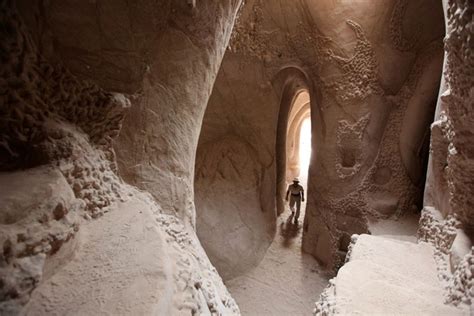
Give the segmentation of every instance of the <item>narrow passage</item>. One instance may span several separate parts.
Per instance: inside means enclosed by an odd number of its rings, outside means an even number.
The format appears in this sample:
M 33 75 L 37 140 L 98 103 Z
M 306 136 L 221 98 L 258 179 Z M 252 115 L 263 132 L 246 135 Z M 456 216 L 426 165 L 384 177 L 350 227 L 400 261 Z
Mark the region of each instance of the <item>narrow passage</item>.
M 263 260 L 256 268 L 241 276 L 226 282 L 227 287 L 237 302 L 243 315 L 309 315 L 314 307 L 314 302 L 318 300 L 320 294 L 327 285 L 329 277 L 319 265 L 315 259 L 308 254 L 303 253 L 301 249 L 302 233 L 302 224 L 306 203 L 302 203 L 300 220 L 298 225 L 293 224 L 291 214 L 288 208 L 277 220 L 277 233 Z M 306 190 L 306 179 L 301 179 L 303 184 Z
M 320 294 L 328 283 L 329 276 L 311 255 L 303 253 L 301 249 L 303 225 L 306 203 L 304 201 L 301 206 L 301 212 L 298 224 L 294 224 L 292 215 L 286 202 L 285 212 L 277 218 L 277 231 L 274 239 L 263 259 L 257 267 L 245 274 L 226 282 L 227 287 L 237 302 L 243 315 L 307 315 L 311 313 Z M 300 184 L 304 186 L 306 196 L 307 190 L 307 177 L 311 148 L 311 125 L 308 118 L 302 125 L 301 129 L 299 153 L 300 169 Z

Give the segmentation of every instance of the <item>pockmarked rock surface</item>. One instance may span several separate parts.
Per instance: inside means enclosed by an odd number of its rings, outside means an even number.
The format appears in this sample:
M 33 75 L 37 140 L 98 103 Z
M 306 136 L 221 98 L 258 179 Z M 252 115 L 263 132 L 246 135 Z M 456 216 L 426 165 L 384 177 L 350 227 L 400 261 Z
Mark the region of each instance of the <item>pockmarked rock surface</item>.
M 290 113 L 299 94 L 308 93 L 311 116 L 313 153 L 309 172 L 308 209 L 304 224 L 303 249 L 329 268 L 336 268 L 343 264 L 351 234 L 367 233 L 369 220 L 395 218 L 421 209 L 429 139 L 429 126 L 432 121 L 441 74 L 443 54 L 442 41 L 444 34 L 442 4 L 424 0 L 416 4 L 406 0 L 337 2 L 317 1 L 281 2 L 253 0 L 246 2 L 239 15 L 228 50 L 225 55 L 205 114 L 197 152 L 197 163 L 202 164 L 208 148 L 230 137 L 249 144 L 262 166 L 268 169 L 258 184 L 259 192 L 268 192 L 268 184 L 276 193 L 277 214 L 282 212 L 287 166 L 291 167 L 291 153 L 287 153 L 287 131 L 292 119 Z M 236 211 L 249 219 L 271 208 L 254 202 L 252 210 Z M 240 182 L 227 181 L 227 195 L 239 200 L 238 192 L 245 189 Z M 197 213 L 204 213 L 203 218 L 220 216 L 213 207 L 200 202 Z M 198 230 L 205 248 L 218 246 Z M 274 221 L 270 215 L 260 214 L 270 221 Z M 195 187 L 201 186 L 198 173 Z
M 114 1 L 101 1 L 94 4 L 71 1 L 32 2 L 26 1 L 0 1 L 2 76 L 0 83 L 0 172 L 2 210 L 0 238 L 3 249 L 0 259 L 0 314 L 109 313 L 202 313 L 239 314 L 238 308 L 202 249 L 193 228 L 194 210 L 192 190 L 194 152 L 203 111 L 232 28 L 239 1 L 213 2 L 144 2 L 136 6 Z M 139 162 L 132 157 L 142 159 L 156 172 L 155 183 L 161 183 L 154 190 L 140 178 L 144 173 L 132 171 Z M 126 114 L 128 118 L 118 148 L 138 154 L 117 162 L 114 148 Z M 147 146 L 136 141 L 144 137 L 136 128 L 159 127 L 159 132 L 149 131 L 156 141 Z M 147 103 L 149 99 L 159 103 L 157 111 L 164 117 L 159 125 L 150 115 L 154 106 Z M 121 175 L 127 181 L 150 191 L 154 198 L 124 183 Z M 196 71 L 198 63 L 205 79 L 194 85 Z M 150 161 L 157 158 L 164 170 L 156 171 Z M 149 152 L 150 148 L 164 150 L 168 158 Z M 145 120 L 138 125 L 134 115 L 146 113 Z M 180 141 L 176 142 L 178 131 L 182 132 Z M 183 88 L 187 71 L 189 82 Z M 173 72 L 170 65 L 183 73 Z M 181 68 L 187 62 L 190 68 Z M 210 22 L 209 16 L 218 17 Z M 167 185 L 159 175 L 168 180 Z
M 471 1 L 443 1 L 446 26 L 445 49 L 443 76 L 436 109 L 435 119 L 431 127 L 430 161 L 428 167 L 423 211 L 420 223 L 420 239 L 431 243 L 437 248 L 436 257 L 438 262 L 440 277 L 444 282 L 448 292 L 446 302 L 456 305 L 472 304 L 474 299 L 473 252 L 472 242 L 474 238 L 474 216 L 471 197 L 474 191 L 474 171 L 473 130 L 474 116 L 473 112 L 474 60 L 472 44 L 474 5 Z
M 473 25 L 474 5 L 471 0 L 364 0 L 342 1 L 318 0 L 284 1 L 248 0 L 90 0 L 0 0 L 0 314 L 95 314 L 240 314 L 222 279 L 241 278 L 262 270 L 274 254 L 276 225 L 282 219 L 286 181 L 299 170 L 295 141 L 304 118 L 311 117 L 312 153 L 308 176 L 307 209 L 302 228 L 302 249 L 330 273 L 339 272 L 317 304 L 317 314 L 358 311 L 432 313 L 464 313 L 473 300 L 474 233 L 473 67 Z M 393 220 L 419 217 L 418 244 L 411 235 L 399 240 Z M 308 282 L 290 285 L 300 293 L 318 293 L 326 279 L 315 277 L 318 288 L 299 292 Z M 292 313 L 299 308 L 289 304 L 282 309 Z M 413 254 L 414 265 L 404 259 Z M 271 297 L 266 293 L 255 300 Z
M 154 195 L 167 210 L 173 210 L 189 224 L 194 225 L 194 200 L 193 185 L 195 153 L 203 115 L 233 27 L 235 16 L 240 5 L 240 0 L 190 2 L 185 0 L 143 1 L 129 5 L 124 1 L 105 0 L 86 4 L 67 0 L 28 5 L 28 1 L 18 1 L 27 25 L 34 31 L 32 37 L 37 40 L 41 53 L 64 64 L 78 78 L 88 80 L 109 91 L 119 91 L 128 95 L 131 106 L 124 120 L 120 135 L 114 143 L 120 175 L 126 181 Z
M 47 315 L 51 313 L 80 315 L 87 314 L 122 314 L 133 315 L 140 314 L 159 315 L 204 314 L 218 313 L 225 314 L 239 314 L 238 307 L 225 288 L 216 288 L 215 284 L 222 282 L 197 242 L 194 232 L 188 232 L 178 219 L 163 212 L 150 195 L 139 192 L 132 188 L 127 188 L 130 196 L 126 202 L 119 203 L 114 211 L 106 214 L 99 219 L 83 225 L 74 259 L 64 263 L 59 271 L 50 278 L 43 281 L 33 293 L 30 301 L 24 310 L 25 315 Z
M 472 216 L 471 200 L 467 197 L 472 195 L 472 162 L 471 152 L 472 144 L 472 126 L 470 116 L 474 104 L 469 96 L 473 85 L 472 69 L 474 62 L 469 39 L 472 35 L 472 17 L 474 13 L 474 5 L 469 1 L 443 1 L 445 17 L 446 33 L 444 41 L 445 54 L 442 79 L 436 108 L 435 119 L 431 126 L 431 136 L 430 153 L 424 199 L 424 205 L 419 222 L 418 234 L 418 244 L 396 244 L 385 237 L 376 239 L 362 235 L 357 240 L 353 236 L 353 242 L 348 260 L 326 291 L 321 296 L 314 313 L 324 315 L 352 310 L 368 311 L 370 307 L 382 313 L 398 312 L 404 308 L 410 313 L 445 314 L 472 314 L 473 287 L 474 281 L 473 275 Z M 358 273 L 365 278 L 369 278 L 356 263 L 360 255 L 360 249 L 364 249 L 368 259 L 363 268 L 386 257 L 391 259 L 382 264 L 396 271 L 382 271 L 373 277 L 379 282 L 358 282 L 364 286 L 357 285 L 357 280 L 352 276 Z M 397 262 L 405 250 L 411 261 Z M 411 305 L 405 304 L 422 292 L 427 296 L 415 300 Z M 410 276 L 413 271 L 413 278 L 398 282 L 401 276 Z M 355 296 L 347 293 L 368 293 L 373 295 Z M 407 293 L 406 284 L 410 284 L 410 297 L 403 297 Z M 422 284 L 431 286 L 423 290 L 417 286 Z M 388 249 L 383 247 L 381 242 L 392 246 Z M 346 285 L 350 291 L 341 293 Z M 419 259 L 419 264 L 412 264 Z M 352 302 L 348 307 L 346 301 Z M 393 288 L 392 283 L 399 286 Z M 371 271 L 377 271 L 375 266 Z
M 46 166 L 33 168 L 26 171 L 6 172 L 0 173 L 0 188 L 1 222 L 0 243 L 3 247 L 3 266 L 0 273 L 2 284 L 1 295 L 2 299 L 1 308 L 3 312 L 13 312 L 15 304 L 23 304 L 33 288 L 39 284 L 43 277 L 52 275 L 61 265 L 63 261 L 69 259 L 74 253 L 80 220 L 78 215 L 80 210 L 84 208 L 84 203 L 75 197 L 73 191 L 60 171 L 56 168 Z

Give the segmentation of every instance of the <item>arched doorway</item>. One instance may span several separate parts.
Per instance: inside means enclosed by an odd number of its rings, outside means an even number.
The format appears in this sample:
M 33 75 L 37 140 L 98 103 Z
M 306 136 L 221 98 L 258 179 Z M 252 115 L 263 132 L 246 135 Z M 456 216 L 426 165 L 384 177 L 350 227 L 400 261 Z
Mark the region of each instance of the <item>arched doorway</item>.
M 276 150 L 276 199 L 277 215 L 281 215 L 285 210 L 285 195 L 287 187 L 287 181 L 293 175 L 298 174 L 299 169 L 299 135 L 302 123 L 305 119 L 312 120 L 310 116 L 312 106 L 310 100 L 310 96 L 313 92 L 311 82 L 303 70 L 296 67 L 288 67 L 281 70 L 275 78 L 273 82 L 274 89 L 281 91 L 279 112 L 277 129 Z
M 287 183 L 291 182 L 293 178 L 298 177 L 306 179 L 309 165 L 309 156 L 311 152 L 311 122 L 310 118 L 311 114 L 309 93 L 305 90 L 302 90 L 296 97 L 291 108 L 288 121 L 286 151 L 287 155 L 286 168 L 286 179 Z M 306 186 L 306 182 L 304 182 L 304 186 Z
M 296 95 L 292 103 L 289 111 L 286 138 L 286 159 L 285 182 L 285 199 L 288 199 L 288 193 L 287 188 L 294 183 L 294 179 L 298 179 L 305 192 L 304 197 L 307 193 L 308 173 L 312 146 L 311 141 L 311 119 L 310 96 L 307 90 L 301 90 Z M 304 218 L 306 204 L 304 198 L 299 209 L 294 213 L 292 212 L 290 216 L 294 216 L 294 223 L 297 224 L 299 220 Z M 289 212 L 289 206 L 287 203 L 284 208 L 283 213 Z M 294 207 L 291 211 L 295 211 Z

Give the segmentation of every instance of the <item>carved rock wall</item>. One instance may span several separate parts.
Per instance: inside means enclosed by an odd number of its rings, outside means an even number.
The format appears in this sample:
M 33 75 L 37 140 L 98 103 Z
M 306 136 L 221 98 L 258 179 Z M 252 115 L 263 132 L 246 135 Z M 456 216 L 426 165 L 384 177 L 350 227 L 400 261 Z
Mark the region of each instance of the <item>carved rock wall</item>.
M 203 115 L 222 59 L 232 30 L 231 23 L 241 2 L 236 0 L 229 0 L 224 2 L 200 1 L 195 8 L 187 5 L 188 1 L 170 2 L 168 23 L 162 35 L 157 38 L 153 45 L 154 56 L 149 62 L 141 91 L 136 103 L 124 124 L 124 128 L 118 143 L 118 148 L 123 148 L 118 155 L 118 160 L 125 179 L 154 195 L 166 209 L 175 211 L 192 226 L 195 225 L 194 188 L 193 189 L 195 156 Z
M 32 27 L 38 30 L 36 37 L 40 42 L 40 48 L 54 59 L 61 60 L 77 76 L 90 80 L 111 91 L 120 91 L 130 95 L 131 106 L 115 146 L 120 175 L 128 182 L 151 193 L 171 210 L 179 214 L 191 225 L 194 221 L 193 181 L 194 173 L 194 158 L 202 118 L 226 45 L 216 45 L 228 42 L 232 28 L 225 27 L 227 21 L 232 21 L 241 1 L 233 0 L 216 3 L 208 1 L 202 1 L 196 5 L 184 0 L 178 1 L 165 0 L 156 2 L 146 0 L 130 4 L 125 1 L 101 1 L 85 4 L 75 1 L 52 1 L 39 5 L 37 10 L 32 10 L 26 1 L 20 2 Z M 167 134 L 174 135 L 172 140 Z
M 0 278 L 0 314 L 35 314 L 62 313 L 73 305 L 90 296 L 92 288 L 100 297 L 98 308 L 105 313 L 160 311 L 165 314 L 187 313 L 238 313 L 238 308 L 202 249 L 192 226 L 194 219 L 192 184 L 195 151 L 201 120 L 240 2 L 142 1 L 138 3 L 105 0 L 85 3 L 74 1 L 0 1 L 0 18 L 2 37 L 2 66 L 0 118 L 0 183 L 2 188 Z M 139 251 L 154 254 L 125 269 L 126 257 L 119 257 L 121 246 L 132 255 Z M 142 304 L 122 299 L 131 291 L 136 292 L 142 281 L 156 284 L 140 298 Z M 126 180 L 152 192 L 154 199 L 125 184 L 118 175 L 118 169 Z M 117 225 L 105 225 L 102 232 L 97 216 L 106 222 L 117 220 Z M 124 217 L 137 221 L 138 228 L 129 229 Z M 126 128 L 115 144 L 126 113 Z M 119 169 L 113 146 L 119 150 Z M 117 261 L 107 259 L 118 255 Z
M 421 239 L 433 243 L 438 249 L 437 257 L 440 268 L 440 275 L 448 287 L 447 301 L 456 304 L 465 303 L 472 304 L 474 279 L 472 273 L 474 230 L 474 216 L 471 197 L 474 190 L 473 178 L 474 174 L 473 163 L 474 156 L 472 127 L 474 123 L 472 111 L 474 106 L 473 97 L 473 78 L 474 58 L 472 53 L 474 48 L 472 44 L 474 5 L 471 1 L 443 1 L 446 24 L 444 74 L 437 105 L 435 121 L 431 126 L 431 137 L 430 156 L 424 202 L 425 206 L 424 211 L 425 217 L 433 213 L 438 215 L 434 225 L 427 222 L 420 221 Z M 452 232 L 447 239 L 445 232 L 450 226 Z M 439 247 L 439 240 L 444 240 L 443 247 Z
M 212 261 L 225 278 L 232 278 L 255 266 L 262 258 L 274 236 L 276 219 L 274 193 L 275 177 L 274 169 L 275 165 L 274 154 L 275 140 L 273 136 L 276 126 L 277 117 L 276 98 L 262 64 L 258 61 L 234 55 L 228 51 L 219 73 L 204 119 L 197 152 L 195 185 L 196 195 L 197 233 Z
M 421 204 L 429 129 L 434 111 L 442 64 L 443 17 L 441 4 L 425 1 L 415 4 L 404 0 L 338 2 L 324 1 L 300 1 L 293 3 L 247 1 L 240 14 L 205 116 L 200 143 L 217 140 L 228 132 L 260 147 L 255 150 L 275 158 L 277 162 L 284 153 L 284 146 L 279 145 L 278 127 L 271 118 L 282 117 L 286 127 L 284 103 L 302 89 L 310 92 L 313 152 L 308 181 L 308 203 L 304 227 L 303 248 L 328 266 L 334 267 L 342 263 L 352 234 L 368 233 L 367 217 L 385 218 L 398 216 L 406 212 L 420 210 Z M 300 87 L 290 96 L 286 95 L 285 89 L 292 82 Z M 288 68 L 296 69 L 304 75 L 301 84 Z M 278 162 L 274 177 L 281 180 Z M 277 193 L 277 205 L 282 208 L 281 194 Z M 237 182 L 228 194 L 239 191 Z M 272 82 L 269 98 L 268 86 L 261 81 Z M 226 90 L 216 88 L 227 85 L 233 87 Z M 271 142 L 276 139 L 277 148 L 273 149 Z M 251 84 L 257 77 L 260 84 Z M 198 212 L 207 212 L 204 205 Z M 261 191 L 269 190 L 260 185 Z
M 258 160 L 256 152 L 251 145 L 231 136 L 201 147 L 202 152 L 197 154 L 203 157 L 196 162 L 196 181 L 197 233 L 211 260 L 225 280 L 239 275 L 253 267 L 261 260 L 273 237 L 274 229 L 274 223 L 270 220 L 269 211 L 263 209 L 261 201 L 261 190 L 265 169 Z
M 434 102 L 439 82 L 442 55 L 441 46 L 442 30 L 439 26 L 421 34 L 409 53 L 394 40 L 393 31 L 396 27 L 401 38 L 418 28 L 442 24 L 441 5 L 432 7 L 432 3 L 424 2 L 417 7 L 403 1 L 389 1 L 379 6 L 372 4 L 370 9 L 362 5 L 351 14 L 345 15 L 344 9 L 330 18 L 319 15 L 322 32 L 331 25 L 335 28 L 347 21 L 347 31 L 334 39 L 342 51 L 329 50 L 327 58 L 329 65 L 319 68 L 322 95 L 317 105 L 322 107 L 324 114 L 314 123 L 317 128 L 322 125 L 326 128 L 315 135 L 313 148 L 317 148 L 310 170 L 309 180 L 308 213 L 305 224 L 304 249 L 313 254 L 324 263 L 333 267 L 341 264 L 347 250 L 351 235 L 368 232 L 367 217 L 384 218 L 395 217 L 418 208 L 421 203 L 423 164 L 423 144 L 434 108 Z M 368 10 L 381 19 L 376 20 L 360 17 L 360 10 Z M 400 6 L 406 6 L 405 19 L 394 18 Z M 424 19 L 418 19 L 418 27 L 408 20 L 415 14 L 420 14 Z M 392 69 L 396 64 L 398 77 L 394 75 Z M 417 117 L 417 124 L 412 123 L 413 117 Z M 349 37 L 352 30 L 354 38 Z
M 54 261 L 53 257 L 66 242 L 70 248 L 79 229 L 80 219 L 101 216 L 117 198 L 121 197 L 120 186 L 121 182 L 116 173 L 115 156 L 111 141 L 118 135 L 124 115 L 124 109 L 129 106 L 129 100 L 122 95 L 109 93 L 94 84 L 78 80 L 60 65 L 50 63 L 40 54 L 12 2 L 5 1 L 1 3 L 2 43 L 1 117 L 0 132 L 0 166 L 2 173 L 2 229 L 0 235 L 0 242 L 3 246 L 2 269 L 1 310 L 14 313 L 27 301 L 31 292 L 41 280 L 44 272 L 52 269 L 46 265 Z M 29 190 L 30 194 L 23 196 L 18 192 Z M 20 170 L 31 168 L 29 172 Z

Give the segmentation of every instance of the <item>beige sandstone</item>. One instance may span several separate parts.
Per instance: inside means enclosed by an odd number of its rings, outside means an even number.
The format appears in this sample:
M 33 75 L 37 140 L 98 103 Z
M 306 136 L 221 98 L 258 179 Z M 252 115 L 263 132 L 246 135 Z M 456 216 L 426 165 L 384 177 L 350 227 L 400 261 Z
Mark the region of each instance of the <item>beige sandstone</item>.
M 259 310 L 272 311 L 286 301 L 278 296 L 292 280 L 286 273 L 308 279 L 288 286 L 299 296 L 313 280 L 317 314 L 380 313 L 469 313 L 473 293 L 474 171 L 473 116 L 474 84 L 473 25 L 474 5 L 471 0 L 305 0 L 291 1 L 259 0 L 91 0 L 0 0 L 1 67 L 0 101 L 0 315 L 86 314 L 239 315 L 239 303 L 252 313 Z M 286 222 L 285 190 L 291 178 L 303 174 L 307 197 L 306 213 L 290 237 L 280 235 Z M 312 153 L 307 177 L 299 157 L 301 126 L 308 117 L 311 121 Z M 290 238 L 299 238 L 304 256 L 284 248 Z M 290 303 L 274 313 L 305 313 Z M 234 301 L 222 278 L 241 301 Z M 338 274 L 321 293 L 328 276 Z M 272 289 L 264 295 L 257 281 Z M 417 241 L 413 231 L 419 218 Z M 249 280 L 249 294 L 242 294 Z

